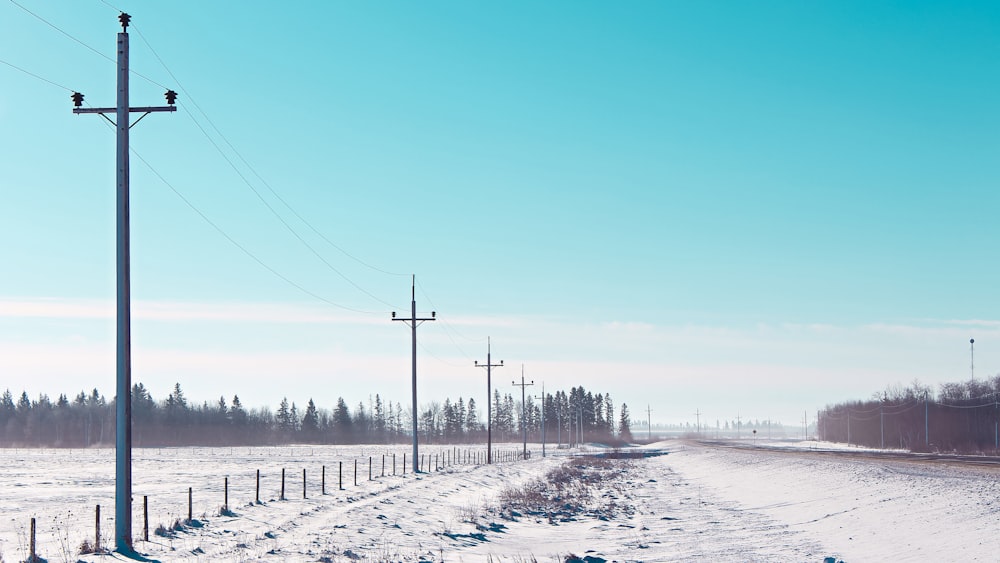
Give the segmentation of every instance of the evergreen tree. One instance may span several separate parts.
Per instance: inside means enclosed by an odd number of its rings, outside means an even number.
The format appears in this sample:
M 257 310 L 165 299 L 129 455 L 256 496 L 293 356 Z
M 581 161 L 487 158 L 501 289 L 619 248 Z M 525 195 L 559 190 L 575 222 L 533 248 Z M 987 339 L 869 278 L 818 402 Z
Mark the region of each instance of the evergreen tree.
M 618 433 L 620 438 L 625 441 L 628 442 L 632 441 L 632 437 L 630 429 L 631 423 L 627 406 L 624 402 L 621 407 L 619 425 Z
M 312 398 L 310 398 L 304 415 L 301 424 L 302 434 L 305 440 L 309 442 L 315 441 L 319 434 L 319 418 L 316 407 Z
M 481 430 L 481 426 L 478 420 L 478 414 L 476 408 L 476 403 L 474 399 L 470 398 L 466 409 L 465 424 L 466 433 L 473 434 Z

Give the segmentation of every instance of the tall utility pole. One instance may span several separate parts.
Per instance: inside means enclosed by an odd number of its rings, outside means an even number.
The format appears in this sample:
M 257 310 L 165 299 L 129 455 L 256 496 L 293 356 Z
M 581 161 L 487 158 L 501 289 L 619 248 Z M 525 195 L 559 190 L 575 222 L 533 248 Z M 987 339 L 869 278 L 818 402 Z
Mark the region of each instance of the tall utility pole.
M 413 432 L 412 445 L 413 473 L 419 473 L 420 469 L 418 453 L 417 374 L 417 334 L 416 330 L 419 325 L 426 321 L 432 321 L 436 320 L 436 312 L 432 312 L 430 318 L 418 318 L 416 314 L 415 289 L 415 274 L 412 279 L 411 290 L 411 316 L 408 318 L 396 318 L 396 312 L 392 312 L 392 321 L 404 321 L 412 328 L 412 434 Z
M 647 439 L 651 444 L 651 407 L 647 404 Z
M 82 108 L 84 96 L 76 91 L 71 96 L 74 103 L 73 114 L 99 114 L 111 121 L 106 114 L 114 114 L 117 137 L 116 159 L 117 175 L 116 247 L 117 263 L 116 283 L 117 287 L 116 388 L 116 476 L 115 499 L 115 544 L 118 552 L 132 553 L 132 509 L 131 449 L 132 445 L 130 322 L 130 256 L 129 211 L 129 147 L 130 113 L 143 113 L 136 122 L 152 112 L 176 112 L 175 102 L 177 94 L 169 89 L 165 95 L 169 106 L 147 107 L 129 107 L 129 37 L 127 32 L 130 16 L 123 12 L 118 16 L 123 30 L 117 34 L 117 106 L 107 108 Z
M 541 402 L 541 406 L 540 410 L 541 414 L 541 426 L 542 448 L 542 454 L 543 458 L 546 457 L 545 413 L 545 401 L 546 403 L 544 388 L 544 381 L 541 384 L 541 391 L 542 393 L 540 398 Z
M 499 364 L 492 364 L 491 357 L 491 344 L 489 336 L 488 339 L 488 352 L 486 364 L 479 364 L 478 361 L 473 362 L 476 367 L 485 367 L 487 371 L 487 434 L 488 438 L 487 459 L 488 464 L 492 464 L 492 414 L 491 407 L 492 403 L 491 390 L 491 369 L 494 367 L 503 367 L 502 359 Z
M 974 339 L 970 339 L 970 373 L 971 381 L 974 381 Z
M 696 409 L 696 435 L 700 436 L 700 409 Z
M 523 434 L 523 448 L 522 459 L 527 459 L 527 450 L 526 446 L 527 438 L 527 427 L 525 413 L 525 387 L 534 385 L 533 379 L 530 383 L 525 383 L 524 372 L 524 367 L 522 363 L 521 370 L 521 383 L 512 382 L 512 386 L 520 386 L 522 390 L 522 404 L 521 423 Z

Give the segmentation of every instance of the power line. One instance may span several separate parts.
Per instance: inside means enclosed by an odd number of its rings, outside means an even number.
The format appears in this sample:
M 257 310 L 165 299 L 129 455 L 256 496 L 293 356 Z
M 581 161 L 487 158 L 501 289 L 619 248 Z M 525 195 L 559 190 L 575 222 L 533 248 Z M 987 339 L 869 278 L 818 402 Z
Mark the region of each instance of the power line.
M 22 5 L 15 0 L 8 0 L 23 11 L 44 23 L 61 34 L 112 63 L 117 64 L 116 60 L 74 36 L 53 23 Z M 168 87 L 134 70 L 129 69 L 129 73 L 137 76 L 147 81 L 168 91 Z
M 10 67 L 36 79 L 70 92 L 76 91 L 72 89 L 50 80 L 4 60 L 0 59 L 0 63 Z
M 270 185 L 242 155 L 214 123 L 179 80 L 141 32 L 136 28 L 137 34 L 164 69 L 219 137 L 260 182 L 298 219 L 328 244 L 335 248 L 346 256 L 371 269 L 390 275 L 407 275 L 387 271 L 371 265 L 353 255 L 334 243 L 301 215 Z M 267 208 L 304 246 L 330 269 L 360 292 L 389 307 L 396 306 L 383 300 L 362 287 L 335 267 L 308 243 L 267 201 L 219 145 L 191 112 L 186 112 L 199 130 L 246 185 Z
M 340 309 L 364 314 L 379 315 L 383 312 L 367 311 L 339 304 L 309 290 L 274 269 L 237 241 L 211 219 L 189 200 L 157 171 L 153 166 L 133 148 L 132 153 L 166 186 L 201 218 L 227 240 L 254 261 L 278 278 L 305 294 L 327 304 Z

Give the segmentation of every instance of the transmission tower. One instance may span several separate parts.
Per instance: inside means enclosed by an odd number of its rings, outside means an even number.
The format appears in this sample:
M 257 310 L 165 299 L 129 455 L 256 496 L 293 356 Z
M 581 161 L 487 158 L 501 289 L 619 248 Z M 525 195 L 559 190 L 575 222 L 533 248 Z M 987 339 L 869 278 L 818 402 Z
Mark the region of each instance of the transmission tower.
M 117 106 L 101 108 L 82 108 L 84 95 L 75 91 L 71 97 L 74 103 L 73 114 L 99 114 L 115 125 L 117 135 L 116 150 L 117 183 L 116 238 L 116 271 L 117 299 L 116 332 L 116 463 L 115 508 L 115 544 L 118 552 L 132 554 L 132 479 L 131 474 L 132 442 L 130 323 L 130 245 L 129 200 L 129 129 L 151 112 L 175 112 L 176 91 L 168 90 L 165 95 L 168 106 L 144 107 L 129 107 L 129 37 L 127 31 L 131 16 L 123 12 L 118 17 L 122 30 L 117 36 Z M 130 123 L 130 113 L 143 113 L 135 122 Z M 106 114 L 115 114 L 114 122 Z

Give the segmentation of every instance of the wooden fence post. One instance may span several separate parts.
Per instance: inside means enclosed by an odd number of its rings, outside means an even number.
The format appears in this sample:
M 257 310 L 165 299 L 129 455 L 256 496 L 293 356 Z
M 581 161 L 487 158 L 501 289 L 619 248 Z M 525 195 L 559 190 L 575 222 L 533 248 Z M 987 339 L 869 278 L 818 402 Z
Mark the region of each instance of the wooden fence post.
M 368 480 L 371 481 L 372 479 L 372 465 L 373 461 L 371 456 L 369 456 L 369 476 Z
M 144 495 L 143 498 L 143 535 L 144 541 L 149 542 L 148 533 L 148 496 Z
M 354 462 L 354 485 L 357 486 L 357 459 L 355 459 Z
M 325 496 L 325 465 L 322 466 L 321 483 L 321 494 Z
M 306 482 L 307 484 L 306 477 L 306 468 L 303 468 L 303 482 L 302 480 L 303 488 L 303 499 L 307 499 L 306 490 Z
M 193 491 L 192 487 L 189 487 L 188 496 L 188 522 L 193 521 L 193 512 L 192 508 L 193 500 Z
M 224 512 L 229 512 L 228 505 L 228 475 L 224 479 L 224 503 L 223 508 Z
M 100 505 L 96 505 L 95 518 L 95 539 L 94 552 L 99 554 L 101 541 L 100 534 Z
M 342 461 L 341 461 L 339 462 L 338 463 L 338 489 L 342 491 L 343 490 L 342 479 Z
M 256 493 L 255 500 L 256 504 L 260 504 L 260 471 L 258 468 L 256 471 Z
M 280 500 L 285 500 L 285 480 L 286 472 L 285 468 L 282 468 L 281 492 L 280 496 Z
M 29 558 L 28 560 L 33 563 L 37 561 L 38 559 L 36 555 L 36 519 L 31 517 L 30 524 L 30 537 Z

